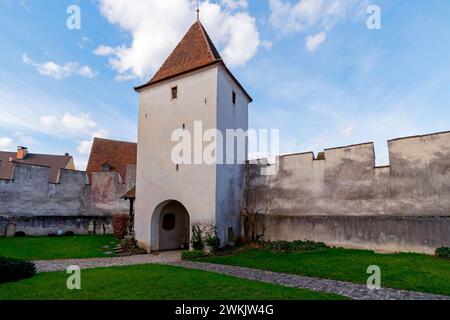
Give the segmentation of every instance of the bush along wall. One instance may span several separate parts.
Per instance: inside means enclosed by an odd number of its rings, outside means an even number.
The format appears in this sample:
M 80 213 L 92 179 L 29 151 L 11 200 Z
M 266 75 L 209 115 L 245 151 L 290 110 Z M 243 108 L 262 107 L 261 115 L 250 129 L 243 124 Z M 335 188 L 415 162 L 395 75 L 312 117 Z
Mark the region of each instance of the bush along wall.
M 327 249 L 328 248 L 326 244 L 321 242 L 317 242 L 305 240 L 297 240 L 292 242 L 284 241 L 278 241 L 270 242 L 266 243 L 264 247 L 269 250 L 282 252 L 299 251 L 311 251 Z
M 441 258 L 445 258 L 450 259 L 450 247 L 441 247 L 437 249 L 436 248 L 435 255 Z
M 0 257 L 0 284 L 8 282 L 11 282 L 29 278 L 35 275 L 36 271 L 35 265 L 32 262 L 28 261 L 8 258 Z

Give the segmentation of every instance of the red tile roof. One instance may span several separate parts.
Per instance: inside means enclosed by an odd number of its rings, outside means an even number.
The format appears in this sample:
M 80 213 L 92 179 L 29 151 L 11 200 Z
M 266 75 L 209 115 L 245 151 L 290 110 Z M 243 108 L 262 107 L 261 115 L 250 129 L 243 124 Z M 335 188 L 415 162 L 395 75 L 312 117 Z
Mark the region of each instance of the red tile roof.
M 126 171 L 127 165 L 136 165 L 137 161 L 137 144 L 135 143 L 112 140 L 95 138 L 92 147 L 86 171 L 90 182 L 92 182 L 92 172 L 103 172 L 103 165 L 108 164 L 111 171 L 119 172 L 122 178 L 123 182 L 126 182 Z
M 191 27 L 183 38 L 167 59 L 159 70 L 147 84 L 152 84 L 177 75 L 222 61 L 221 57 L 205 30 L 201 23 L 198 21 L 191 26 Z
M 11 180 L 13 177 L 13 170 L 15 164 L 31 165 L 40 166 L 45 166 L 50 168 L 50 172 L 49 183 L 58 183 L 59 173 L 59 169 L 65 169 L 72 160 L 72 156 L 67 156 L 40 154 L 28 153 L 23 160 L 17 160 L 16 155 L 17 157 L 17 152 L 6 152 L 0 151 L 0 180 Z M 9 162 L 9 158 L 13 158 L 13 162 Z
M 135 199 L 136 198 L 135 194 L 136 190 L 136 187 L 133 187 L 133 188 L 129 190 L 126 194 L 121 197 L 122 198 L 127 200 L 131 199 Z
M 191 27 L 161 67 L 149 82 L 134 89 L 138 91 L 153 84 L 199 69 L 215 64 L 220 63 L 251 101 L 252 99 L 250 96 L 227 68 L 220 55 L 200 21 L 196 21 Z

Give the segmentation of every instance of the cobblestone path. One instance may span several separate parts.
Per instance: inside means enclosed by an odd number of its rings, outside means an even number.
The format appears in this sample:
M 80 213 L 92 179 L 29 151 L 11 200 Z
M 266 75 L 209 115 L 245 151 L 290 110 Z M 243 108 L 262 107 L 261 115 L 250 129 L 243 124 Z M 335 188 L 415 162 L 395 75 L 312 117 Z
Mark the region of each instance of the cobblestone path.
M 431 294 L 385 288 L 378 290 L 370 290 L 365 285 L 333 280 L 321 279 L 301 276 L 240 267 L 196 262 L 180 261 L 172 265 L 224 274 L 241 278 L 282 285 L 286 286 L 336 294 L 352 298 L 358 300 L 450 300 L 450 297 Z

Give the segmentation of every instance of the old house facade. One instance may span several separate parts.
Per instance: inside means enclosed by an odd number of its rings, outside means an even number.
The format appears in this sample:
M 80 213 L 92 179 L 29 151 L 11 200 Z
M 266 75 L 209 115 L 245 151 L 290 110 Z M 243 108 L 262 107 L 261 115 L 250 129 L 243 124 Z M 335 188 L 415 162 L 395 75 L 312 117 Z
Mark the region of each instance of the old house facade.
M 17 232 L 24 232 L 28 235 L 38 235 L 61 234 L 65 232 L 72 232 L 76 234 L 112 233 L 111 216 L 117 213 L 128 213 L 129 205 L 122 197 L 126 191 L 135 186 L 136 158 L 136 143 L 99 139 L 94 140 L 87 172 L 75 170 L 73 158 L 67 154 L 62 156 L 56 155 L 44 155 L 28 153 L 26 148 L 19 147 L 17 153 L 0 152 L 0 236 L 12 236 Z M 101 166 L 105 163 L 111 164 L 107 171 Z

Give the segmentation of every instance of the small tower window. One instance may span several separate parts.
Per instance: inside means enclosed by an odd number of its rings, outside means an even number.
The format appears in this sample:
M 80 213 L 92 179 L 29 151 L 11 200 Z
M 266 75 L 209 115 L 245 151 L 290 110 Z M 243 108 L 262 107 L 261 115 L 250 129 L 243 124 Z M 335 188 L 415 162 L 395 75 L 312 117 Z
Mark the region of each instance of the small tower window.
M 175 228 L 176 218 L 175 214 L 171 213 L 168 213 L 163 216 L 162 228 L 167 231 L 173 230 Z
M 172 100 L 177 99 L 178 93 L 178 89 L 176 85 L 175 87 L 173 87 L 171 88 L 171 92 Z
M 109 172 L 113 169 L 112 168 L 108 163 L 104 163 L 102 166 L 103 173 L 104 172 Z
M 232 93 L 232 100 L 234 106 L 236 103 L 236 94 L 234 90 Z

